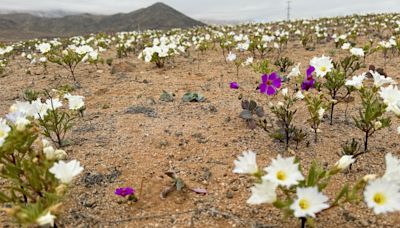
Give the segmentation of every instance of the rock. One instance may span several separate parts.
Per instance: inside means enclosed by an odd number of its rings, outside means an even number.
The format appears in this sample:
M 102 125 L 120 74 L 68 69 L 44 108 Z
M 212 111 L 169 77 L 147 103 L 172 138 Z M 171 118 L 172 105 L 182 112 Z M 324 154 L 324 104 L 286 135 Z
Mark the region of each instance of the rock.
M 211 105 L 209 105 L 209 111 L 213 113 L 214 113 L 218 112 L 217 108 L 215 106 Z
M 159 144 L 159 148 L 163 148 L 169 145 L 169 143 L 165 140 L 161 140 Z
M 103 88 L 101 89 L 100 89 L 94 92 L 94 95 L 99 96 L 103 95 L 109 91 L 109 89 L 107 88 Z
M 127 114 L 144 114 L 149 117 L 153 117 L 153 118 L 157 117 L 157 113 L 153 108 L 141 106 L 131 106 L 124 112 Z
M 95 172 L 93 173 L 87 172 L 83 175 L 82 180 L 83 184 L 84 182 L 85 187 L 91 187 L 95 185 L 103 185 L 107 183 L 107 182 L 110 183 L 114 182 L 120 175 L 121 173 L 120 171 L 114 168 L 111 172 L 107 174 L 103 174 Z
M 90 208 L 94 208 L 96 205 L 96 203 L 94 199 L 89 198 L 89 195 L 86 193 L 85 193 L 80 196 L 80 203 L 85 207 Z
M 232 192 L 228 190 L 226 193 L 226 196 L 228 199 L 232 199 L 233 197 L 233 192 Z
M 163 92 L 160 96 L 159 100 L 165 102 L 173 102 L 175 99 L 175 94 L 172 93 L 172 94 L 165 91 L 163 91 Z
M 136 70 L 136 65 L 130 62 L 125 61 L 125 62 L 118 63 L 113 65 L 111 69 L 111 74 L 121 73 L 128 72 L 134 72 L 135 68 Z

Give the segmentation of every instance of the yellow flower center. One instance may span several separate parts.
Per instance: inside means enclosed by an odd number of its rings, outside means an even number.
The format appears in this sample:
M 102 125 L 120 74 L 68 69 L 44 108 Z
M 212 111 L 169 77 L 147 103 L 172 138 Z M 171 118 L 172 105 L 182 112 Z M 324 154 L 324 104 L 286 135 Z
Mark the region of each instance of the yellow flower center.
M 384 194 L 380 193 L 376 193 L 373 198 L 374 202 L 379 205 L 381 205 L 385 204 L 386 200 L 386 196 Z
M 5 132 L 1 130 L 0 131 L 0 138 L 4 137 L 5 136 Z
M 323 72 L 326 72 L 327 68 L 324 66 L 323 66 L 319 69 Z
M 281 181 L 284 181 L 286 179 L 286 175 L 284 171 L 278 171 L 276 174 L 277 179 Z
M 299 202 L 299 207 L 304 210 L 307 210 L 310 206 L 310 204 L 308 200 L 306 199 L 301 199 Z

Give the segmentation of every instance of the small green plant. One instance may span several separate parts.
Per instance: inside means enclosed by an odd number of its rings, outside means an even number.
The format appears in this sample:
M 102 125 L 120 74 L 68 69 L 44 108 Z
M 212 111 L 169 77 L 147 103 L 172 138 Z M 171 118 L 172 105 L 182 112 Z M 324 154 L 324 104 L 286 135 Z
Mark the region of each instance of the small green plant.
M 370 137 L 376 132 L 385 128 L 389 127 L 391 122 L 389 117 L 382 116 L 385 114 L 387 105 L 381 100 L 378 94 L 378 88 L 375 87 L 371 88 L 362 87 L 359 91 L 362 103 L 362 106 L 359 111 L 357 116 L 353 118 L 355 122 L 357 128 L 364 132 L 364 152 L 368 152 L 368 142 Z
M 314 142 L 317 143 L 318 141 L 318 135 L 319 127 L 322 121 L 324 113 L 325 113 L 326 105 L 324 102 L 324 99 L 323 94 L 311 95 L 313 94 L 307 94 L 309 95 L 305 96 L 305 100 L 310 117 L 308 120 L 309 123 L 314 132 Z
M 79 53 L 75 50 L 69 49 L 68 49 L 61 51 L 57 50 L 51 51 L 47 56 L 49 62 L 55 63 L 61 66 L 70 72 L 73 79 L 76 83 L 75 71 L 78 64 L 82 62 L 83 58 L 85 57 L 87 53 Z
M 255 115 L 261 118 L 262 117 L 264 116 L 264 111 L 262 106 L 257 105 L 257 104 L 255 101 L 251 100 L 242 100 L 241 105 L 243 110 L 242 111 L 240 114 L 240 117 L 246 121 L 247 125 L 250 129 L 255 129 L 257 124 Z
M 23 97 L 25 101 L 31 102 L 38 99 L 41 94 L 41 93 L 29 88 L 24 90 Z
M 281 57 L 275 61 L 274 65 L 278 67 L 280 72 L 282 73 L 286 73 L 288 71 L 289 67 L 293 66 L 294 64 L 294 62 L 287 57 Z
M 351 156 L 355 161 L 356 162 L 358 157 L 363 154 L 364 154 L 364 152 L 359 150 L 361 146 L 357 139 L 352 138 L 354 139 L 350 140 L 347 140 L 342 146 L 342 150 L 340 156 Z M 352 163 L 349 167 L 350 171 L 351 169 L 353 164 Z
M 39 124 L 43 130 L 43 135 L 47 137 L 54 143 L 58 145 L 58 147 L 63 147 L 65 142 L 64 140 L 66 135 L 68 131 L 72 128 L 74 120 L 80 116 L 83 112 L 85 108 L 80 96 L 65 95 L 65 98 L 69 100 L 69 109 L 61 109 L 62 105 L 61 101 L 57 98 L 54 99 L 50 94 L 51 93 L 46 92 L 47 99 L 46 104 L 42 104 L 43 108 L 48 110 L 39 115 Z
M 111 66 L 113 62 L 113 58 L 107 58 L 106 60 L 106 64 L 109 66 Z
M 297 110 L 294 106 L 295 102 L 299 99 L 293 95 L 289 95 L 287 91 L 287 93 L 284 97 L 284 102 L 278 102 L 276 105 L 270 104 L 271 111 L 275 116 L 277 120 L 276 121 L 278 127 L 270 136 L 280 141 L 284 141 L 286 150 L 290 149 L 289 148 L 289 144 L 291 139 L 293 139 L 296 128 L 293 123 L 294 118 Z
M 271 70 L 269 60 L 265 59 L 265 60 L 260 61 L 252 65 L 253 67 L 254 72 L 260 74 L 270 74 L 272 72 L 272 68 Z
M 204 97 L 200 94 L 193 92 L 188 92 L 183 95 L 182 100 L 184 102 L 203 102 L 207 99 Z
M 336 69 L 335 69 L 331 72 L 327 73 L 326 77 L 326 81 L 323 85 L 329 92 L 329 94 L 331 98 L 330 103 L 330 125 L 333 125 L 333 120 L 334 108 L 337 103 L 338 103 L 337 96 L 340 89 L 344 86 L 346 81 L 345 74 L 345 73 Z

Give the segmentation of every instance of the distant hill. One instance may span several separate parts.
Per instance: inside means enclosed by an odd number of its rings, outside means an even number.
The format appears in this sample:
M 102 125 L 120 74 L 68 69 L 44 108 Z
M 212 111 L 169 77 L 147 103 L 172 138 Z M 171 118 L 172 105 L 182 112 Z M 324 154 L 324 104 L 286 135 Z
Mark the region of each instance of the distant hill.
M 37 38 L 61 37 L 77 35 L 82 35 L 99 32 L 114 32 L 138 30 L 153 29 L 185 28 L 205 25 L 201 22 L 190 18 L 169 6 L 163 3 L 156 3 L 148 7 L 140 9 L 129 13 L 121 13 L 108 16 L 104 15 L 83 14 L 75 15 L 71 15 L 60 17 L 41 17 L 26 13 L 9 13 L 0 15 L 0 40 L 19 40 Z

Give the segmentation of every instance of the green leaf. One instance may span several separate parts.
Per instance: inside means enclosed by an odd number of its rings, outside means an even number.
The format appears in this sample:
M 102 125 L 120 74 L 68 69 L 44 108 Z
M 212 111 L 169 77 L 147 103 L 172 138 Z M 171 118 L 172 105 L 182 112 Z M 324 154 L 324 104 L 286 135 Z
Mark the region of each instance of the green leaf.
M 342 189 L 335 199 L 335 201 L 331 204 L 333 205 L 337 205 L 340 199 L 344 197 L 345 195 L 347 199 L 347 196 L 349 192 L 349 187 L 347 183 Z
M 313 161 L 311 166 L 309 172 L 307 179 L 307 186 L 314 186 L 316 182 L 318 176 L 317 167 L 317 163 L 314 161 Z

